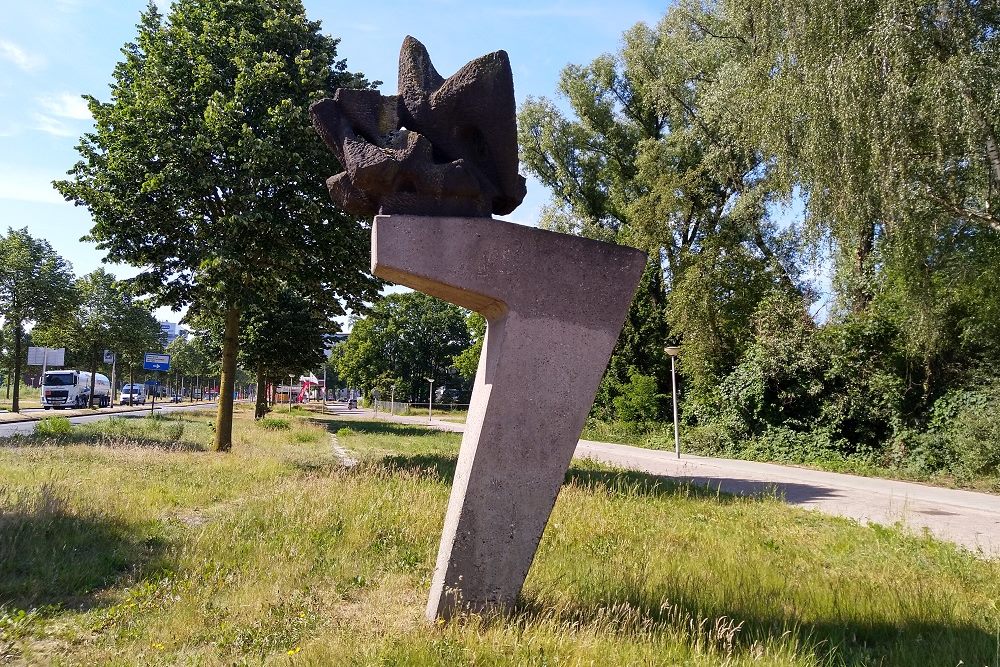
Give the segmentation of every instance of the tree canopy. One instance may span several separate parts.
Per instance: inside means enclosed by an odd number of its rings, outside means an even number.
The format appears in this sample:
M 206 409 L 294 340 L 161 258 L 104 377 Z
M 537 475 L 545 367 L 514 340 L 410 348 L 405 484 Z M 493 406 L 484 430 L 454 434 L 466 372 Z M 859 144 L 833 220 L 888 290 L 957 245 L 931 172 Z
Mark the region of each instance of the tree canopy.
M 420 402 L 427 396 L 428 384 L 425 378 L 433 378 L 436 389 L 445 387 L 467 392 L 470 383 L 460 376 L 454 365 L 454 358 L 471 345 L 472 336 L 467 326 L 465 312 L 458 307 L 418 292 L 388 295 L 374 304 L 367 316 L 354 320 L 352 331 L 346 340 L 335 348 L 334 355 L 339 379 L 363 390 L 377 388 L 384 393 L 394 384 L 396 398 Z
M 107 259 L 143 267 L 135 282 L 161 304 L 211 316 L 226 324 L 216 448 L 224 450 L 231 446 L 232 385 L 235 371 L 240 314 L 257 295 L 278 291 L 285 280 L 333 307 L 363 307 L 378 285 L 367 273 L 367 225 L 336 210 L 329 201 L 323 179 L 341 169 L 311 128 L 307 107 L 337 87 L 363 88 L 369 83 L 337 59 L 337 41 L 321 33 L 319 23 L 307 19 L 300 0 L 176 0 L 165 18 L 151 1 L 141 18 L 135 41 L 123 47 L 124 58 L 113 71 L 110 101 L 86 97 L 97 128 L 83 137 L 78 149 L 82 158 L 56 187 L 69 201 L 88 207 L 95 223 L 88 237 L 107 253 Z

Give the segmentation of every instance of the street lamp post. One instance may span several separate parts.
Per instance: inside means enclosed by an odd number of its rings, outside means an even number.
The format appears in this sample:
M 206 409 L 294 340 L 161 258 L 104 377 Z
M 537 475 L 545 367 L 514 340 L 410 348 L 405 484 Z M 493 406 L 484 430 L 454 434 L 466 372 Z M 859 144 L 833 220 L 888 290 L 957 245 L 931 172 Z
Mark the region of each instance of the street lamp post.
M 433 421 L 432 420 L 432 415 L 433 393 L 433 386 L 434 378 L 424 378 L 429 382 L 430 386 L 429 393 L 429 422 Z
M 672 392 L 673 415 L 675 442 L 675 452 L 678 459 L 680 458 L 679 424 L 678 418 L 677 392 L 675 362 L 680 352 L 680 348 L 676 346 L 669 346 L 665 348 L 665 352 L 670 356 L 671 360 Z
M 395 406 L 394 405 L 394 399 L 395 385 L 391 385 L 391 401 L 390 412 L 394 415 Z
M 288 396 L 289 414 L 292 410 L 292 385 L 294 374 L 289 374 L 290 379 L 288 389 Z

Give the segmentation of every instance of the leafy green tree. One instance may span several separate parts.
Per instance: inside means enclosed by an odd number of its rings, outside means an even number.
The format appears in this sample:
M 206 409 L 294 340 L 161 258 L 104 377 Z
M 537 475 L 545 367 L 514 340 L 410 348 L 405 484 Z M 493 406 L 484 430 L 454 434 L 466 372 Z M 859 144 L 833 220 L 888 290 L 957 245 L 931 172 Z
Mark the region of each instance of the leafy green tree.
M 12 339 L 12 378 L 13 390 L 12 411 L 19 412 L 19 392 L 24 351 L 23 342 L 26 325 L 56 316 L 68 309 L 73 300 L 73 277 L 70 265 L 54 251 L 46 241 L 33 238 L 25 228 L 19 230 L 9 229 L 7 235 L 0 237 L 0 308 Z
M 117 364 L 121 374 L 128 373 L 129 384 L 135 384 L 135 371 L 142 367 L 145 353 L 163 350 L 163 333 L 157 320 L 146 306 L 132 302 L 124 311 L 117 334 L 109 346 L 117 356 Z
M 326 361 L 325 353 L 327 337 L 339 328 L 326 312 L 289 287 L 276 294 L 274 301 L 254 304 L 244 313 L 243 336 L 241 343 L 241 362 L 256 378 L 257 389 L 255 415 L 257 419 L 263 418 L 267 411 L 266 387 L 269 380 L 275 381 L 291 373 L 297 375 L 318 367 Z
M 83 137 L 79 149 L 82 159 L 70 172 L 71 178 L 55 185 L 68 200 L 89 208 L 95 222 L 89 237 L 114 260 L 145 268 L 134 282 L 162 303 L 224 322 L 221 387 L 215 449 L 226 452 L 232 445 L 232 408 L 241 315 L 258 295 L 275 291 L 280 278 L 293 280 L 301 291 L 358 308 L 373 297 L 376 283 L 367 273 L 367 226 L 332 209 L 323 179 L 341 169 L 311 128 L 307 107 L 338 87 L 360 88 L 368 85 L 362 76 L 348 72 L 344 61 L 336 59 L 337 41 L 320 33 L 320 24 L 306 19 L 301 0 L 176 0 L 167 19 L 161 16 L 152 1 L 143 13 L 135 42 L 124 46 L 124 60 L 115 67 L 109 103 L 87 97 L 97 129 Z
M 336 347 L 334 353 L 339 377 L 364 391 L 380 386 L 384 393 L 384 379 L 399 378 L 395 393 L 398 400 L 407 395 L 413 401 L 420 400 L 428 384 L 424 378 L 434 378 L 436 387 L 452 385 L 467 391 L 469 382 L 463 382 L 452 364 L 455 357 L 470 346 L 471 338 L 463 309 L 418 292 L 389 295 L 375 303 L 367 315 L 355 321 L 348 339 Z
M 55 346 L 62 342 L 78 352 L 91 374 L 90 395 L 88 406 L 93 408 L 96 374 L 103 359 L 103 350 L 115 348 L 117 342 L 132 335 L 131 327 L 136 323 L 131 311 L 137 307 L 124 287 L 109 273 L 102 268 L 76 280 L 73 285 L 76 292 L 74 308 L 53 319 L 49 324 L 36 327 L 36 336 L 43 345 Z
M 611 410 L 612 401 L 635 373 L 656 378 L 659 391 L 665 393 L 670 383 L 662 348 L 668 340 L 703 341 L 712 371 L 690 377 L 696 388 L 708 391 L 719 374 L 733 369 L 745 344 L 742 336 L 759 301 L 772 290 L 803 292 L 796 262 L 794 235 L 779 233 L 769 202 L 785 184 L 772 178 L 772 168 L 757 150 L 732 137 L 731 110 L 714 86 L 734 60 L 733 46 L 697 31 L 688 14 L 673 7 L 654 29 L 640 23 L 626 33 L 620 53 L 600 57 L 587 66 L 569 66 L 563 71 L 558 88 L 576 118 L 566 116 L 550 100 L 529 100 L 520 111 L 519 138 L 523 163 L 553 191 L 553 201 L 542 222 L 552 229 L 640 247 L 650 252 L 651 264 L 632 305 L 628 321 L 599 394 L 598 409 Z M 689 316 L 691 304 L 698 304 L 698 316 Z
M 468 382 L 474 380 L 478 367 L 486 332 L 486 320 L 481 314 L 473 312 L 468 315 L 466 320 L 472 342 L 468 348 L 453 358 L 453 364 L 461 377 Z

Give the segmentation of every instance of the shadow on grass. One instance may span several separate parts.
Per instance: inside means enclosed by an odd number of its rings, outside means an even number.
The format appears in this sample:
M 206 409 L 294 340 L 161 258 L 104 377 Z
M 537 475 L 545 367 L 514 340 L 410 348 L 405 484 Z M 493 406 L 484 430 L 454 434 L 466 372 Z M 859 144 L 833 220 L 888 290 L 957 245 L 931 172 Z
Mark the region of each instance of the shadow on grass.
M 731 598 L 722 603 L 706 600 L 695 592 L 683 589 L 682 582 L 676 589 L 657 592 L 617 588 L 604 591 L 587 590 L 587 600 L 574 600 L 556 610 L 537 599 L 523 596 L 508 614 L 487 619 L 487 623 L 533 623 L 550 620 L 569 628 L 596 627 L 621 635 L 687 634 L 689 643 L 714 648 L 724 655 L 754 654 L 763 642 L 789 640 L 798 647 L 796 653 L 804 656 L 814 652 L 818 664 L 856 666 L 993 665 L 1000 636 L 970 623 L 931 619 L 938 614 L 898 619 L 882 618 L 868 610 L 853 613 L 849 608 L 836 610 L 836 617 L 804 623 L 775 602 L 773 614 L 745 607 Z M 774 591 L 760 590 L 760 596 L 773 599 Z M 755 595 L 743 595 L 741 600 L 752 599 Z
M 574 463 L 566 473 L 565 482 L 591 492 L 606 495 L 628 495 L 650 497 L 677 496 L 714 499 L 721 503 L 729 503 L 741 496 L 757 499 L 776 498 L 797 502 L 829 496 L 831 492 L 825 488 L 806 484 L 772 483 L 719 478 L 671 477 L 653 475 L 638 471 L 594 468 L 592 463 Z M 388 455 L 370 464 L 388 471 L 396 471 L 425 476 L 451 484 L 454 478 L 457 458 L 435 454 Z
M 143 535 L 141 529 L 95 512 L 78 512 L 71 510 L 66 500 L 46 485 L 32 496 L 17 498 L 0 496 L 0 605 L 23 609 L 52 606 L 85 609 L 97 605 L 97 593 L 126 573 L 140 573 L 164 553 L 166 543 L 162 538 Z
M 332 432 L 345 428 L 360 434 L 391 435 L 411 437 L 440 436 L 442 432 L 422 426 L 402 424 L 389 422 L 357 420 L 324 420 L 314 419 L 314 423 L 323 426 Z

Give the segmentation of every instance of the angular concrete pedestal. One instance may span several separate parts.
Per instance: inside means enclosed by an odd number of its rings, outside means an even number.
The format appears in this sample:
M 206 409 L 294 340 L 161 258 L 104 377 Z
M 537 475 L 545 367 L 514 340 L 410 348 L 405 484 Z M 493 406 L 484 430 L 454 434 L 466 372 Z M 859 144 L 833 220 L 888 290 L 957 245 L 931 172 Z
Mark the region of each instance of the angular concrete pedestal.
M 428 619 L 447 618 L 459 610 L 479 612 L 512 606 L 522 587 L 644 267 L 647 255 L 634 249 L 490 219 L 405 216 L 376 216 L 372 236 L 372 269 L 375 275 L 484 314 L 487 328 L 427 608 Z

